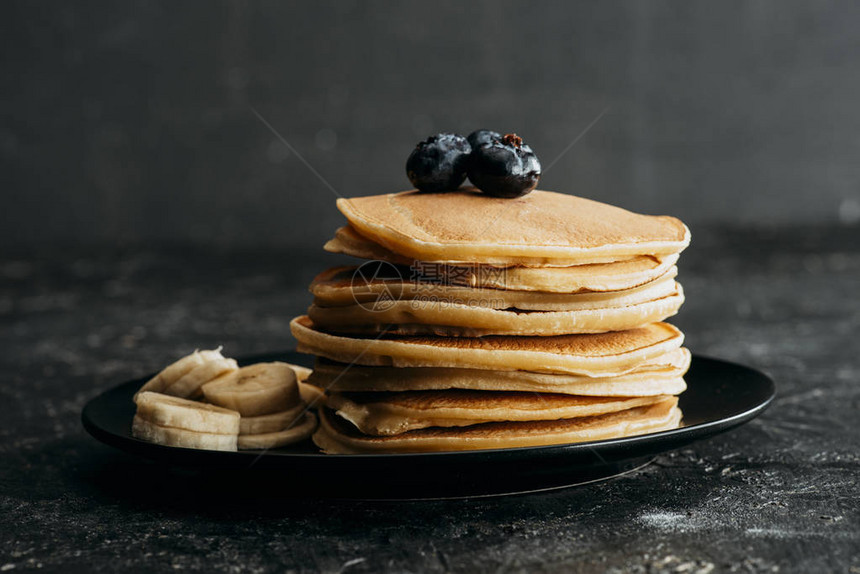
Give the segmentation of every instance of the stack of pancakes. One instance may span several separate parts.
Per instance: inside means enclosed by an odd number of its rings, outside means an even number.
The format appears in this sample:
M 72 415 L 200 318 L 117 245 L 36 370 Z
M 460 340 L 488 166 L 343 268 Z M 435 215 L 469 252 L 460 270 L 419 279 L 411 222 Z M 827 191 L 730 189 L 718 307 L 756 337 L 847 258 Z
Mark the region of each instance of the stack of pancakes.
M 326 246 L 326 250 L 372 260 L 362 266 L 333 268 L 320 274 L 310 287 L 315 299 L 307 314 L 292 320 L 292 330 L 301 350 L 319 357 L 308 382 L 327 390 L 327 404 L 313 441 L 327 453 L 416 452 L 533 446 L 605 439 L 675 428 L 682 420 L 676 396 L 686 388 L 683 377 L 691 361 L 680 330 L 662 321 L 676 313 L 685 299 L 676 278 L 679 253 L 689 244 L 689 231 L 678 218 L 640 215 L 596 201 L 540 190 L 516 199 L 491 198 L 471 189 L 436 194 L 411 192 L 338 200 L 338 207 L 350 222 Z

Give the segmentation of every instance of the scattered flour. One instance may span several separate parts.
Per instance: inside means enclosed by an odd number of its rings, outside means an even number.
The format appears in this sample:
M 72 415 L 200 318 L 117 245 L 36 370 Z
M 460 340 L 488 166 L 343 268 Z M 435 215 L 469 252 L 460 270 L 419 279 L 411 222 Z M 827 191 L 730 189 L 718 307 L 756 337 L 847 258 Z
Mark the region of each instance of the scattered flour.
M 660 530 L 678 532 L 689 532 L 698 530 L 702 527 L 700 523 L 691 516 L 684 513 L 657 511 L 643 513 L 636 520 L 646 526 Z

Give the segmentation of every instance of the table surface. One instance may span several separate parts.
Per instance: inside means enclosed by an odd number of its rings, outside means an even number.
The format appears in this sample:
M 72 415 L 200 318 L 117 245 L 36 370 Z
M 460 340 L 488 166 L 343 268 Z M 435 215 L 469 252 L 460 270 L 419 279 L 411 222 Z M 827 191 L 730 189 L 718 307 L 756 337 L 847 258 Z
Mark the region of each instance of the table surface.
M 80 426 L 80 411 L 88 399 L 120 382 L 151 372 L 192 349 L 224 345 L 226 353 L 237 356 L 293 347 L 287 323 L 310 303 L 306 287 L 314 273 L 341 260 L 323 253 L 247 252 L 216 253 L 199 249 L 63 248 L 0 256 L 0 453 L 0 572 L 36 569 L 70 572 L 180 570 L 368 572 L 387 571 L 777 572 L 860 572 L 860 427 L 857 422 L 860 399 L 860 227 L 783 229 L 694 229 L 694 243 L 682 258 L 680 277 L 689 300 L 674 322 L 684 330 L 692 351 L 752 365 L 770 374 L 777 383 L 778 399 L 764 415 L 740 429 L 662 456 L 643 470 L 606 482 L 545 493 L 486 499 L 410 502 L 331 501 L 289 496 L 260 496 L 246 483 L 227 484 L 217 473 L 200 476 L 136 459 L 95 442 Z

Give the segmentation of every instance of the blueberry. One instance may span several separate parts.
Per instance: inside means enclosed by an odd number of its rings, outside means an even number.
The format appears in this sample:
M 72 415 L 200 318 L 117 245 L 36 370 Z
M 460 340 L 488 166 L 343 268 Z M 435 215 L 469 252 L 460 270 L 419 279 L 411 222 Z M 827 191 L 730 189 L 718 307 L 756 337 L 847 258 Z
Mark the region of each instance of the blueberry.
M 481 129 L 473 132 L 466 137 L 473 150 L 480 146 L 480 145 L 492 143 L 494 141 L 501 140 L 502 136 L 497 132 L 494 131 Z
M 407 176 L 416 188 L 425 192 L 438 192 L 456 190 L 465 180 L 471 148 L 465 137 L 456 134 L 442 133 L 431 137 L 419 143 L 409 156 L 406 165 Z
M 540 162 L 529 146 L 523 143 L 521 138 L 513 134 L 508 134 L 498 140 L 483 144 L 474 149 L 469 162 L 468 175 L 471 182 L 484 193 L 495 197 L 514 198 L 527 194 L 537 186 L 541 172 Z

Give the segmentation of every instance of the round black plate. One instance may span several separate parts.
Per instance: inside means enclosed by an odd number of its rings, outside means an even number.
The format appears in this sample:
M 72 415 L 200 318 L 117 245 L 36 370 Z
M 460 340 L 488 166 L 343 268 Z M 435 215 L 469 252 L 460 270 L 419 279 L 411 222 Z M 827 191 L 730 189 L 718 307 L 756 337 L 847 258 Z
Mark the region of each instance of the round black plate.
M 361 455 L 322 455 L 310 441 L 287 448 L 262 451 L 221 452 L 168 447 L 139 440 L 131 436 L 131 423 L 135 409 L 132 396 L 148 377 L 126 382 L 92 399 L 82 411 L 82 420 L 87 432 L 102 442 L 130 453 L 171 465 L 224 474 L 228 481 L 251 480 L 262 493 L 267 483 L 276 486 L 278 492 L 299 492 L 303 495 L 360 498 L 427 498 L 493 495 L 551 489 L 591 482 L 633 470 L 647 463 L 655 455 L 725 431 L 751 420 L 767 408 L 775 396 L 774 382 L 762 373 L 742 365 L 694 355 L 690 369 L 685 378 L 689 388 L 679 397 L 684 426 L 673 430 L 625 438 L 552 446 L 444 453 Z M 243 358 L 239 364 L 278 360 L 307 365 L 309 358 L 290 351 Z

